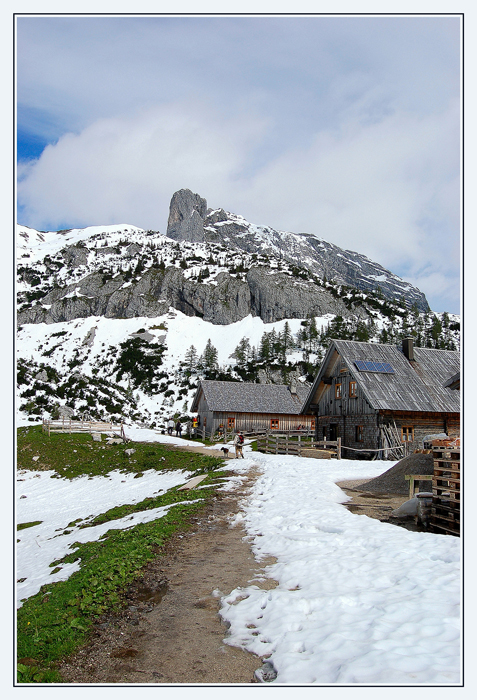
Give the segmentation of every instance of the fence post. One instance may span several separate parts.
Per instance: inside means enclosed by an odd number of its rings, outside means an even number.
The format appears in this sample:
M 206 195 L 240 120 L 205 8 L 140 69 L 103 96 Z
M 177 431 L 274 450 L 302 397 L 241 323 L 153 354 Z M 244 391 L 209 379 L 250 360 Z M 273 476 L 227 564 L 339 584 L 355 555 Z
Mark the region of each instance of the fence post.
M 341 439 L 339 436 L 337 439 L 337 459 L 340 460 L 341 458 Z
M 301 435 L 298 435 L 298 456 L 301 457 Z

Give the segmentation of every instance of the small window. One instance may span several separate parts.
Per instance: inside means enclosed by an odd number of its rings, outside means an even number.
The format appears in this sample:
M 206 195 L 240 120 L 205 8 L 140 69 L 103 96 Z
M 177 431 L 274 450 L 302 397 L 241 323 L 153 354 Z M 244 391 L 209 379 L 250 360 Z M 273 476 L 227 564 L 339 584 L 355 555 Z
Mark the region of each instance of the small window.
M 204 417 L 203 422 L 203 423 L 204 428 L 207 424 L 207 417 Z
M 414 439 L 414 428 L 411 426 L 404 426 L 401 428 L 402 438 L 402 442 L 412 442 Z
M 342 387 L 341 383 L 337 383 L 335 386 L 335 398 L 337 399 L 341 398 L 342 394 Z
M 271 419 L 270 426 L 272 430 L 276 430 L 279 429 L 279 419 Z
M 356 381 L 350 381 L 349 386 L 349 396 L 350 398 L 354 398 L 357 397 L 357 385 Z
M 355 441 L 358 442 L 364 442 L 364 426 L 360 425 L 356 425 L 358 426 L 355 426 Z
M 227 416 L 227 428 L 229 431 L 233 431 L 235 426 L 235 417 L 233 417 L 229 416 L 228 418 Z
M 311 422 L 311 430 L 315 431 L 316 423 L 315 419 L 312 419 Z

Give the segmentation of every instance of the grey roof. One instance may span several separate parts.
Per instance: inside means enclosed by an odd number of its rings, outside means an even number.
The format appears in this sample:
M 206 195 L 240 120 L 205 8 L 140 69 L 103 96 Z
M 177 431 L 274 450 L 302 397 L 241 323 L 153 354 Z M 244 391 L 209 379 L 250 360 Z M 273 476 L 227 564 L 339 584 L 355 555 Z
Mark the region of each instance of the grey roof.
M 297 386 L 296 396 L 292 394 L 289 387 L 285 385 L 261 384 L 223 381 L 203 380 L 198 388 L 191 407 L 192 412 L 197 410 L 200 393 L 203 391 L 210 411 L 238 412 L 249 413 L 298 414 L 308 393 L 308 387 Z
M 414 347 L 414 361 L 409 362 L 399 346 L 351 341 L 333 340 L 315 381 L 302 408 L 302 412 L 307 412 L 321 380 L 329 375 L 331 370 L 330 365 L 337 352 L 362 390 L 371 407 L 380 410 L 392 410 L 434 412 L 460 412 L 460 392 L 446 387 L 448 380 L 460 370 L 460 354 L 456 351 Z M 354 360 L 365 360 L 385 362 L 391 364 L 395 374 L 357 371 Z

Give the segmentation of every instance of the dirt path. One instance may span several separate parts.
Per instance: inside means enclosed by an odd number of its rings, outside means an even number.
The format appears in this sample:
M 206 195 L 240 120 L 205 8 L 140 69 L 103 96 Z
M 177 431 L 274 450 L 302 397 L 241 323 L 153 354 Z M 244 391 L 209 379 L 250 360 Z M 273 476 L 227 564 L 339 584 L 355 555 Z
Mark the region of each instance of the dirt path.
M 242 540 L 245 534 L 242 526 L 230 527 L 229 519 L 238 509 L 238 502 L 249 489 L 256 474 L 249 474 L 242 486 L 233 492 L 219 494 L 197 519 L 197 526 L 191 531 L 170 541 L 165 555 L 150 564 L 142 583 L 131 586 L 128 593 L 129 605 L 125 612 L 97 626 L 92 641 L 59 669 L 66 683 L 113 683 L 170 684 L 253 683 L 255 670 L 263 664 L 261 658 L 223 643 L 228 631 L 218 614 L 220 594 L 227 594 L 239 586 L 246 586 L 251 582 L 265 589 L 277 585 L 272 579 L 265 582 L 254 580 L 268 562 L 257 564 L 247 543 Z

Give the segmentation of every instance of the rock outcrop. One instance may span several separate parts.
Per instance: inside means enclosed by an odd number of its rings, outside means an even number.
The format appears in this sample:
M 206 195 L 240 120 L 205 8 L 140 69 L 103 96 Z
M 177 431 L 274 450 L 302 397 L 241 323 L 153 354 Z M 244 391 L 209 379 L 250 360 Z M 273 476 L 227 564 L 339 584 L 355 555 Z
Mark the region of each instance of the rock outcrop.
M 204 221 L 207 210 L 207 202 L 197 194 L 192 193 L 190 189 L 181 189 L 173 195 L 170 205 L 170 209 L 166 236 L 175 240 L 181 240 L 193 242 L 204 241 Z
M 217 275 L 214 286 L 185 278 L 183 272 L 174 266 L 164 270 L 157 268 L 149 268 L 138 282 L 126 286 L 122 274 L 104 283 L 100 273 L 92 273 L 79 282 L 62 289 L 55 289 L 36 304 L 18 314 L 18 323 L 53 323 L 91 316 L 102 316 L 110 318 L 156 317 L 168 312 L 170 306 L 189 316 L 198 316 L 216 325 L 227 325 L 240 320 L 250 314 L 258 316 L 267 323 L 289 318 L 305 318 L 311 315 L 318 316 L 331 313 L 349 316 L 350 312 L 342 301 L 333 297 L 331 293 L 313 284 L 303 282 L 281 273 L 273 273 L 264 268 L 251 268 L 243 280 L 224 272 Z M 365 311 L 360 309 L 361 316 L 366 317 Z

